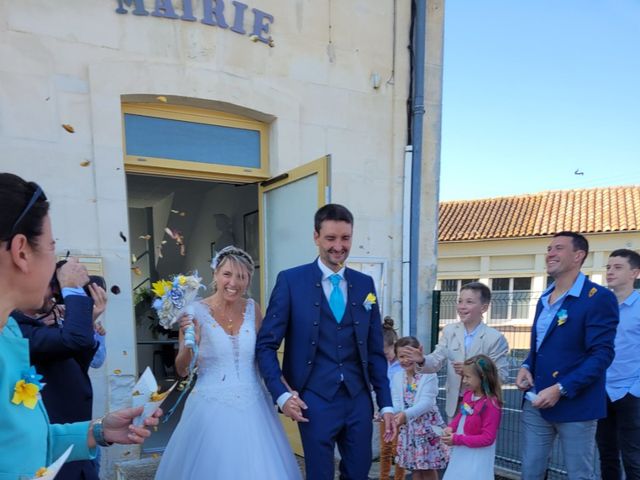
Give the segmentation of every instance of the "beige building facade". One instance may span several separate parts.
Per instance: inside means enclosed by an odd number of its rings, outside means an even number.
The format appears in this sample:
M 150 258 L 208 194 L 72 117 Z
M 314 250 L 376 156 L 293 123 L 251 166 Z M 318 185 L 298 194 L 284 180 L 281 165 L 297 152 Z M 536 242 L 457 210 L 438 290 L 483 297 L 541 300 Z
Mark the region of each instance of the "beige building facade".
M 460 288 L 464 283 L 474 280 L 481 281 L 493 289 L 493 301 L 487 316 L 488 323 L 498 327 L 506 333 L 519 331 L 518 326 L 528 330 L 533 320 L 537 299 L 552 281 L 546 274 L 545 253 L 552 236 L 557 232 L 569 230 L 585 234 L 591 249 L 581 270 L 593 281 L 604 286 L 607 258 L 612 251 L 621 248 L 640 250 L 640 185 L 578 190 L 543 192 L 536 194 L 467 201 L 442 202 L 440 206 L 440 224 L 438 250 L 438 288 L 442 293 L 441 322 L 455 321 L 455 299 Z M 528 348 L 526 335 L 512 335 L 510 344 L 515 348 Z
M 132 384 L 146 365 L 162 380 L 171 381 L 175 338 L 156 331 L 148 317 L 148 287 L 153 280 L 198 269 L 207 284 L 210 280 L 209 262 L 217 250 L 232 242 L 251 251 L 258 265 L 252 293 L 264 306 L 278 270 L 314 259 L 312 212 L 329 200 L 347 205 L 356 216 L 351 266 L 374 275 L 383 312 L 402 318 L 403 219 L 406 151 L 409 126 L 407 111 L 411 80 L 409 52 L 411 19 L 411 2 L 334 1 L 200 0 L 74 0 L 54 2 L 0 0 L 0 123 L 1 169 L 40 183 L 52 203 L 52 218 L 59 255 L 77 255 L 120 294 L 110 293 L 104 323 L 108 333 L 106 366 L 91 372 L 95 396 L 94 415 L 129 404 Z M 426 107 L 422 160 L 423 180 L 421 235 L 430 240 L 419 260 L 431 275 L 422 279 L 431 291 L 435 280 L 435 223 L 441 111 L 443 3 L 430 1 L 427 12 Z M 104 474 L 110 476 L 116 461 L 137 457 L 138 449 L 115 446 L 105 451 Z M 166 439 L 150 446 L 160 452 Z M 427 310 L 428 299 L 420 299 L 420 308 Z

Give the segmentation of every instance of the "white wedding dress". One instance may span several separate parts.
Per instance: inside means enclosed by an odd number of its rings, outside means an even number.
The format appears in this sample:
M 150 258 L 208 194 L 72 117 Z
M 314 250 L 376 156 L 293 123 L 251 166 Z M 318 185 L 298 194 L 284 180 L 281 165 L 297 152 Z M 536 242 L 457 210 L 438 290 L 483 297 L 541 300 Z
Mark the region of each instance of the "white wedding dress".
M 294 456 L 288 443 L 282 426 L 257 370 L 255 359 L 255 303 L 250 299 L 247 303 L 243 323 L 238 334 L 234 336 L 228 334 L 212 317 L 207 306 L 200 303 L 195 307 L 195 316 L 201 326 L 198 365 L 198 378 L 195 386 L 188 398 L 180 421 L 165 450 L 156 475 L 156 480 L 201 479 L 271 479 L 276 480 L 301 479 L 301 474 Z

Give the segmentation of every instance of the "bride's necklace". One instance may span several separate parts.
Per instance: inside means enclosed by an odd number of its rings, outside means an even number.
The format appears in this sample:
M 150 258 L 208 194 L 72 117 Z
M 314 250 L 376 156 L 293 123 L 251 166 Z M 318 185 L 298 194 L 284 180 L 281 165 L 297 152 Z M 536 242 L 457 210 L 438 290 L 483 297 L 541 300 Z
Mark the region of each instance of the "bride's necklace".
M 220 323 L 223 328 L 227 333 L 232 334 L 235 330 L 234 326 L 238 323 L 242 323 L 242 315 L 237 315 L 232 306 L 230 314 L 225 310 L 221 304 L 212 303 L 209 307 L 213 315 L 214 319 Z

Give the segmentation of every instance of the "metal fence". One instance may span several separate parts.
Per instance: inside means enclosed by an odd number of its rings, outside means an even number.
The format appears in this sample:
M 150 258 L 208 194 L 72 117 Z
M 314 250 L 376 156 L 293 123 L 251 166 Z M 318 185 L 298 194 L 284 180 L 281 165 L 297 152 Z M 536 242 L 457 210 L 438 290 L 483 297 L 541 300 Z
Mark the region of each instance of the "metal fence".
M 521 442 L 521 427 L 520 420 L 522 395 L 515 386 L 515 377 L 529 350 L 531 326 L 536 304 L 541 292 L 520 291 L 518 292 L 497 292 L 493 294 L 491 306 L 485 317 L 486 323 L 502 332 L 508 341 L 510 349 L 509 356 L 510 373 L 509 380 L 503 387 L 504 407 L 496 447 L 496 468 L 518 474 L 521 470 L 522 447 Z M 433 308 L 432 333 L 439 332 L 445 325 L 458 321 L 456 312 L 457 292 L 438 292 L 434 293 L 434 301 L 439 303 Z M 567 475 L 563 464 L 558 442 L 553 447 L 547 479 L 566 479 Z M 444 413 L 446 368 L 439 373 L 440 391 L 438 402 L 439 409 Z

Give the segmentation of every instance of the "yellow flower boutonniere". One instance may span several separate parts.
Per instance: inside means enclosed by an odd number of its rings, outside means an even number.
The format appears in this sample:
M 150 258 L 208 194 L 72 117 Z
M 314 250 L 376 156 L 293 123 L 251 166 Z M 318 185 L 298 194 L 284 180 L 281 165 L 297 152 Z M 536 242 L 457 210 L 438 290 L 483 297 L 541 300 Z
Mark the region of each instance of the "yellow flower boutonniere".
M 372 305 L 376 304 L 376 297 L 373 293 L 369 293 L 365 299 L 363 303 L 364 308 L 368 311 L 370 311 L 372 306 Z
M 566 310 L 567 309 L 563 309 L 558 312 L 557 316 L 558 320 L 557 321 L 557 325 L 560 326 L 564 325 L 568 319 L 568 314 Z
M 596 287 L 594 287 L 589 291 L 588 296 L 589 298 L 596 294 L 597 292 L 597 291 Z
M 37 403 L 39 396 L 39 392 L 43 386 L 40 382 L 42 376 L 38 374 L 32 365 L 27 371 L 23 372 L 22 378 L 15 383 L 14 390 L 14 394 L 11 400 L 13 404 L 18 405 L 22 404 L 29 409 L 34 409 Z
M 30 383 L 26 383 L 25 380 L 21 379 L 16 384 L 14 388 L 14 394 L 11 402 L 17 405 L 21 403 L 26 407 L 30 409 L 34 409 L 37 403 L 38 397 L 39 388 L 37 385 Z

